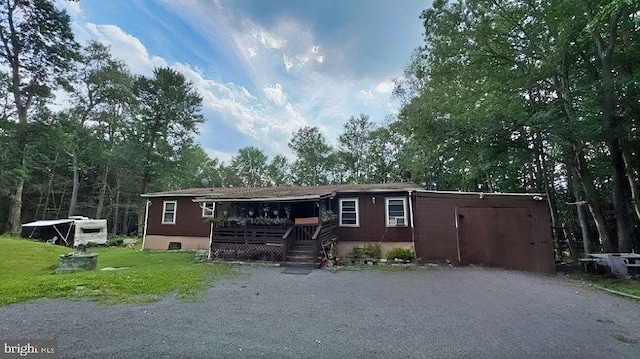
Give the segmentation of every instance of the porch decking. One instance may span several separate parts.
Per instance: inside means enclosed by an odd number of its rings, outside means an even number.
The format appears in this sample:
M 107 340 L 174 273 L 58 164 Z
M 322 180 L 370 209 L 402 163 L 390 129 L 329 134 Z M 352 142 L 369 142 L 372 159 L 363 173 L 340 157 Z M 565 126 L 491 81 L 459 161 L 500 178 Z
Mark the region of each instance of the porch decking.
M 253 225 L 237 226 L 214 226 L 211 249 L 212 257 L 220 259 L 231 260 L 269 261 L 296 264 L 318 264 L 318 257 L 322 252 L 322 245 L 328 242 L 337 240 L 337 223 L 335 219 L 316 225 L 294 225 L 289 227 L 275 226 L 257 226 Z

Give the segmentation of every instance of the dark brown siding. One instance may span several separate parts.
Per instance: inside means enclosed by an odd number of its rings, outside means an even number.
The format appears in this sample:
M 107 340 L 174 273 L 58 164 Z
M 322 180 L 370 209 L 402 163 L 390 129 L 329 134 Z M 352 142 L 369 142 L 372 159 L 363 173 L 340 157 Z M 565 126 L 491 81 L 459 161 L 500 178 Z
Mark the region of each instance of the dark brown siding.
M 387 227 L 385 216 L 385 197 L 403 197 L 408 199 L 408 192 L 406 192 L 355 194 L 351 195 L 342 193 L 334 199 L 333 208 L 334 213 L 339 214 L 339 198 L 359 198 L 359 227 L 339 227 L 338 231 L 340 240 L 348 241 L 399 242 L 412 242 L 411 227 Z M 409 225 L 409 206 L 407 201 L 407 216 L 406 220 Z M 375 197 L 375 204 L 374 204 L 371 197 Z
M 202 211 L 199 204 L 193 202 L 191 197 L 167 197 L 165 198 L 152 198 L 149 210 L 148 227 L 147 234 L 152 235 L 208 237 L 210 230 L 210 223 L 204 218 L 202 218 Z M 176 224 L 162 224 L 163 201 L 177 200 Z
M 417 255 L 424 260 L 449 260 L 454 263 L 461 262 L 541 272 L 554 272 L 554 262 L 550 224 L 546 202 L 533 200 L 533 196 L 510 196 L 485 194 L 481 199 L 479 194 L 464 194 L 418 193 L 416 197 L 416 223 L 415 243 Z M 458 229 L 455 224 L 458 216 Z

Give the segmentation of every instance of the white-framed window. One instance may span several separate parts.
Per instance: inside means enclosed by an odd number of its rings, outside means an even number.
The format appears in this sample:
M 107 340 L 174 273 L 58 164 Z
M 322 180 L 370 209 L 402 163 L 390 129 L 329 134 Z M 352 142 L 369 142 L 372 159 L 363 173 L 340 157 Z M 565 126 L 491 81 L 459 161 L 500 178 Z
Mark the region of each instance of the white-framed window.
M 407 226 L 408 222 L 407 209 L 407 199 L 403 197 L 390 197 L 385 199 L 385 205 L 386 223 L 387 227 L 402 227 Z
M 177 206 L 177 201 L 165 201 L 164 200 L 163 205 L 162 224 L 175 224 L 176 222 Z
M 202 212 L 202 217 L 213 217 L 215 213 L 215 202 L 201 202 Z
M 339 225 L 345 227 L 359 227 L 359 203 L 358 198 L 343 198 L 339 200 Z

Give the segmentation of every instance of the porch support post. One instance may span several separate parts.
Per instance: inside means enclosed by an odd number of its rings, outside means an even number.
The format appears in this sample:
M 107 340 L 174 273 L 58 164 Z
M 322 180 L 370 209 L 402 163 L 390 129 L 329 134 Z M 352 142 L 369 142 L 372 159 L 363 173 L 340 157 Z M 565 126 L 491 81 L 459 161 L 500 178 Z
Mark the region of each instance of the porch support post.
M 410 219 L 411 233 L 412 243 L 414 254 L 417 258 L 416 252 L 415 243 L 415 237 L 414 220 L 414 216 L 412 200 L 412 195 L 413 191 L 408 191 L 409 211 Z
M 213 234 L 214 224 L 213 219 L 210 223 L 210 232 L 209 239 L 208 254 L 207 256 L 208 260 L 212 260 L 212 250 Z M 212 214 L 211 219 L 215 218 L 216 206 L 216 202 L 212 202 Z

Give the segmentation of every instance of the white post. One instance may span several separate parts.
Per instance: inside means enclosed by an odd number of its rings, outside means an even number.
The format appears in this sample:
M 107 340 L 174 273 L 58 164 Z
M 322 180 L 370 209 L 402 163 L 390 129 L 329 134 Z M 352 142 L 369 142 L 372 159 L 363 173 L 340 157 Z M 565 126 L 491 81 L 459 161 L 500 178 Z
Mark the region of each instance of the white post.
M 208 248 L 208 257 L 207 255 L 208 260 L 212 260 L 212 250 L 213 232 L 214 224 L 213 220 L 215 217 L 216 202 L 212 202 L 212 213 L 210 227 L 209 245 Z
M 410 218 L 411 233 L 413 250 L 414 251 L 414 255 L 417 259 L 417 255 L 415 245 L 415 235 L 414 222 L 414 218 L 412 200 L 412 196 L 411 196 L 413 191 L 408 191 L 409 210 Z
M 141 251 L 145 249 L 145 246 L 147 234 L 148 221 L 149 213 L 149 208 L 151 204 L 151 201 L 147 199 L 146 203 L 145 216 L 144 228 L 143 235 L 143 241 L 141 249 Z

